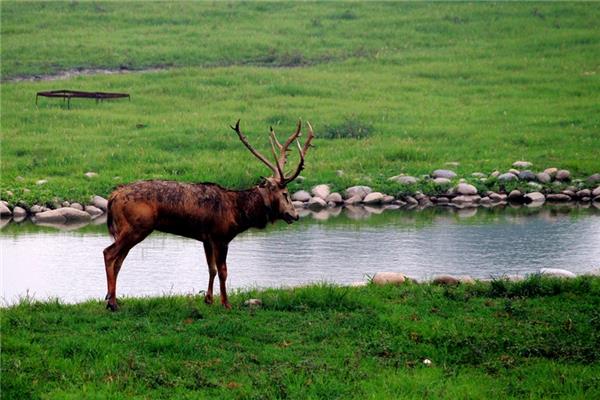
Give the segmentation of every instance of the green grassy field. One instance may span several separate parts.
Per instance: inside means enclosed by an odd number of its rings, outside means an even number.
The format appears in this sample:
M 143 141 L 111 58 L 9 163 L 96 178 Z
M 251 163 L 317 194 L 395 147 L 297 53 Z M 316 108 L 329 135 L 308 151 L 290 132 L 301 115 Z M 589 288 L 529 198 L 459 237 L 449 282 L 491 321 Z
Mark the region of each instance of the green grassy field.
M 535 278 L 519 283 L 496 282 L 449 288 L 421 285 L 353 288 L 318 286 L 294 289 L 241 292 L 232 297 L 233 311 L 204 305 L 198 296 L 151 299 L 123 299 L 120 312 L 108 313 L 100 302 L 69 305 L 25 302 L 1 311 L 2 335 L 2 397 L 6 399 L 62 398 L 66 399 L 175 398 L 337 398 L 378 399 L 419 398 L 588 399 L 600 397 L 600 313 L 600 279 L 583 277 L 568 281 Z M 263 299 L 263 308 L 249 310 L 241 304 L 251 296 Z M 422 362 L 431 359 L 430 367 Z
M 391 192 L 387 177 L 401 173 L 422 175 L 455 160 L 461 164 L 453 169 L 463 176 L 478 171 L 506 170 L 517 159 L 533 161 L 535 170 L 557 165 L 581 177 L 600 171 L 600 106 L 596 98 L 600 90 L 598 8 L 593 4 L 539 3 L 481 4 L 315 3 L 42 3 L 2 2 L 2 99 L 1 198 L 9 190 L 15 194 L 11 201 L 46 202 L 55 198 L 84 201 L 92 194 L 107 195 L 116 184 L 140 179 L 159 178 L 192 181 L 213 181 L 236 188 L 252 185 L 266 170 L 244 149 L 228 126 L 241 117 L 242 127 L 255 145 L 266 153 L 268 127 L 272 124 L 281 135 L 290 133 L 298 116 L 312 122 L 319 137 L 307 159 L 306 180 L 292 188 L 326 182 L 338 189 L 361 182 Z M 57 101 L 41 99 L 38 108 L 34 103 L 35 91 L 62 88 L 131 92 L 133 100 L 99 104 L 75 99 L 71 111 Z M 147 68 L 168 67 L 160 72 L 86 76 L 57 81 L 15 82 L 6 79 L 78 68 Z M 368 134 L 362 139 L 329 139 L 331 135 L 359 130 Z M 84 172 L 98 172 L 98 178 L 86 179 Z M 34 185 L 40 178 L 49 180 L 44 186 Z

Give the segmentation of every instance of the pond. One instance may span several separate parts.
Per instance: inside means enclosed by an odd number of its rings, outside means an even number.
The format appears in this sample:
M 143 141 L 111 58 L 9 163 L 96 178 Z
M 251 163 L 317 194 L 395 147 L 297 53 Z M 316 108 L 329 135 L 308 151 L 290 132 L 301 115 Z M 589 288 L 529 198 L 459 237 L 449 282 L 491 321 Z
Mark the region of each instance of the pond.
M 511 209 L 504 209 L 465 209 L 461 210 L 434 208 L 419 211 L 362 209 L 335 210 L 331 212 L 308 213 L 298 222 L 289 226 L 279 222 L 265 230 L 251 230 L 239 236 L 231 243 L 228 260 L 229 274 L 228 287 L 232 289 L 256 287 L 276 287 L 321 282 L 348 284 L 366 279 L 377 271 L 397 271 L 422 281 L 438 274 L 470 275 L 475 278 L 487 278 L 510 274 L 536 273 L 542 267 L 563 268 L 580 274 L 600 267 L 600 209 L 568 208 Z M 103 224 L 93 225 L 70 231 L 38 226 L 26 222 L 21 224 L 9 223 L 0 232 L 0 243 L 2 254 L 2 305 L 12 304 L 25 295 L 37 299 L 58 298 L 65 302 L 78 302 L 90 299 L 102 299 L 107 291 L 102 250 L 112 242 Z M 208 272 L 201 243 L 168 234 L 154 233 L 130 252 L 119 275 L 117 290 L 118 296 L 152 296 L 196 293 L 207 288 Z

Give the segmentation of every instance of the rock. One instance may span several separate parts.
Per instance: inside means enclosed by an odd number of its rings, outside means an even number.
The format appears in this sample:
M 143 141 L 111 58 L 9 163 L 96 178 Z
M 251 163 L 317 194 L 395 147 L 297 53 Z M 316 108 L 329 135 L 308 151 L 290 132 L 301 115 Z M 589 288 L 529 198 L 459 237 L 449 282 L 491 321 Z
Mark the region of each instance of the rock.
M 89 171 L 91 172 L 87 172 L 83 175 L 90 179 L 98 176 L 99 175 L 95 172 L 93 172 Z
M 574 191 L 566 189 L 567 190 L 564 190 L 560 193 L 568 195 L 569 197 L 574 198 L 576 197 L 576 193 Z
M 44 207 L 41 206 L 36 204 L 37 205 L 33 205 L 30 209 L 30 212 L 33 214 L 39 213 L 44 211 Z
M 460 281 L 459 279 L 453 276 L 449 275 L 438 275 L 433 278 L 432 282 L 433 284 L 444 285 L 457 285 L 461 282 Z
M 382 198 L 382 203 L 386 204 L 390 204 L 391 203 L 395 200 L 394 196 L 388 195 L 384 195 L 383 200 Z
M 70 206 L 70 202 L 66 201 L 63 201 L 61 204 L 62 207 L 68 207 Z
M 341 195 L 339 193 L 335 192 L 327 196 L 326 201 L 329 202 L 327 203 L 332 202 L 336 204 L 340 204 L 344 202 Z
M 575 274 L 567 270 L 554 268 L 541 268 L 540 270 L 540 274 L 546 276 L 556 277 L 567 278 L 575 278 L 576 276 Z
M 460 275 L 462 276 L 458 276 L 459 282 L 462 284 L 475 284 L 475 280 L 470 276 L 468 275 Z
M 571 197 L 565 194 L 561 193 L 559 194 L 549 194 L 546 196 L 546 200 L 548 201 L 561 202 L 567 202 L 571 200 Z
M 486 197 L 482 197 L 479 203 L 483 205 L 488 205 L 492 203 L 492 201 L 489 197 L 485 196 Z
M 474 204 L 478 203 L 481 199 L 482 198 L 478 195 L 461 195 L 453 198 L 451 202 L 454 204 L 461 205 L 470 204 Z
M 592 195 L 592 191 L 589 189 L 584 189 L 576 192 L 576 196 L 580 198 L 587 197 L 591 197 Z
M 22 182 L 26 179 L 25 178 L 21 176 L 17 176 L 15 179 L 20 182 Z
M 524 168 L 528 168 L 532 166 L 532 163 L 527 161 L 517 161 L 512 164 L 513 167 L 522 169 Z
M 600 196 L 600 186 L 599 186 L 594 189 L 593 189 L 592 193 L 592 197 Z
M 447 197 L 443 197 L 437 197 L 436 199 L 436 203 L 442 205 L 447 204 L 449 203 L 449 199 Z
M 494 170 L 496 171 L 493 171 L 490 175 L 490 177 L 494 178 L 498 178 L 500 175 L 500 171 Z
M 359 195 L 355 195 L 351 197 L 347 199 L 346 199 L 344 203 L 348 205 L 358 204 L 358 203 L 362 202 L 362 197 Z
M 35 214 L 35 223 L 63 223 L 86 222 L 91 220 L 91 217 L 89 213 L 68 207 L 58 209 L 46 211 Z
M 307 207 L 312 210 L 320 210 L 326 207 L 327 207 L 327 205 L 326 201 L 322 198 L 315 196 L 310 199 L 307 204 Z
M 406 196 L 404 200 L 409 206 L 413 205 L 418 205 L 418 202 L 414 197 L 410 196 Z
M 291 199 L 294 201 L 306 202 L 310 200 L 311 196 L 307 191 L 303 190 L 300 190 L 292 194 Z
M 504 275 L 500 278 L 503 280 L 506 280 L 512 282 L 519 282 L 525 280 L 526 277 L 522 275 L 518 274 L 510 274 L 508 275 Z
M 96 218 L 104 213 L 103 212 L 101 209 L 100 209 L 92 205 L 87 205 L 86 207 L 85 205 L 84 211 L 90 215 L 92 219 Z M 67 209 L 74 209 L 70 207 L 68 208 L 64 208 Z
M 460 165 L 460 163 L 455 161 L 450 161 L 452 162 L 446 162 L 445 165 L 453 167 L 456 167 Z
M 446 185 L 451 183 L 451 180 L 447 178 L 445 178 L 439 177 L 441 178 L 437 178 L 433 179 L 433 182 L 437 185 Z
M 262 300 L 258 299 L 249 299 L 244 302 L 244 306 L 249 307 L 258 307 L 262 306 Z
M 497 202 L 506 201 L 507 197 L 507 195 L 505 194 L 500 194 L 492 192 L 488 195 L 492 201 Z
M 536 191 L 540 191 L 543 187 L 542 185 L 536 182 L 530 181 L 529 183 L 528 181 L 528 185 L 532 190 Z
M 394 181 L 400 184 L 409 185 L 415 184 L 417 183 L 417 179 L 415 177 L 411 176 L 400 175 L 398 176 L 394 176 L 388 179 Z
M 36 180 L 36 185 L 43 185 L 47 183 L 49 181 L 46 179 L 42 179 L 37 181 Z
M 432 172 L 432 177 L 435 178 L 441 178 L 452 179 L 456 177 L 457 176 L 455 172 L 450 170 L 442 169 L 438 169 Z
M 75 203 L 70 203 L 72 204 L 68 207 L 78 210 L 83 211 L 84 209 L 82 205 L 80 203 L 74 202 Z
M 12 191 L 8 190 L 6 192 L 7 196 L 12 197 L 14 196 L 14 193 Z
M 503 182 L 509 181 L 518 180 L 518 178 L 515 174 L 508 172 L 509 173 L 505 173 L 498 176 L 498 181 Z
M 527 193 L 524 197 L 526 202 L 530 203 L 533 202 L 543 202 L 545 201 L 545 197 L 542 193 L 538 192 L 532 192 L 531 193 Z
M 16 219 L 24 218 L 27 216 L 27 212 L 24 208 L 17 206 L 15 206 L 13 210 L 13 218 Z
M 523 170 L 525 171 L 521 171 L 518 176 L 519 178 L 519 179 L 527 181 L 532 181 L 536 180 L 536 176 L 532 171 L 528 170 Z
M 311 191 L 313 195 L 322 199 L 325 200 L 330 193 L 330 188 L 328 185 L 324 184 L 321 184 L 314 186 Z
M 8 217 L 12 215 L 12 213 L 11 211 L 4 203 L 0 203 L 0 216 L 3 217 Z
M 382 285 L 391 284 L 398 285 L 403 283 L 406 281 L 406 277 L 402 274 L 397 272 L 378 272 L 373 276 L 372 282 L 377 285 Z
M 570 172 L 567 170 L 560 170 L 556 172 L 556 174 L 555 179 L 559 181 L 568 181 L 570 178 Z
M 359 196 L 361 201 L 366 195 L 367 195 L 372 192 L 371 188 L 367 186 L 354 186 L 346 189 L 345 194 L 347 199 L 348 199 L 355 196 Z
M 372 192 L 367 195 L 362 201 L 366 204 L 375 204 L 382 203 L 383 201 L 384 196 L 382 193 L 378 192 Z
M 487 178 L 487 175 L 483 173 L 479 172 L 475 172 L 470 175 L 476 178 Z
M 93 196 L 92 201 L 92 205 L 104 211 L 107 211 L 108 207 L 108 200 L 100 196 L 96 195 L 97 196 Z
M 342 170 L 336 170 L 336 176 L 341 177 L 345 175 L 344 171 Z
M 582 197 L 580 200 L 583 202 L 589 202 L 591 199 L 591 197 Z
M 457 187 L 456 186 L 456 191 L 458 194 L 467 195 L 473 195 L 477 194 L 477 189 L 475 186 L 465 183 L 459 183 Z
M 596 173 L 587 178 L 586 182 L 589 184 L 591 184 L 600 183 L 600 173 Z
M 552 177 L 554 177 L 556 174 L 558 170 L 557 168 L 553 167 L 549 168 L 546 168 L 543 172 L 548 174 Z
M 541 172 L 537 174 L 536 173 L 536 178 L 539 182 L 544 183 L 549 183 L 553 180 L 552 179 L 551 175 L 545 172 Z
M 296 208 L 304 208 L 305 202 L 299 201 L 292 201 L 292 205 Z
M 512 190 L 508 195 L 508 199 L 512 201 L 519 201 L 522 199 L 523 195 L 519 190 Z

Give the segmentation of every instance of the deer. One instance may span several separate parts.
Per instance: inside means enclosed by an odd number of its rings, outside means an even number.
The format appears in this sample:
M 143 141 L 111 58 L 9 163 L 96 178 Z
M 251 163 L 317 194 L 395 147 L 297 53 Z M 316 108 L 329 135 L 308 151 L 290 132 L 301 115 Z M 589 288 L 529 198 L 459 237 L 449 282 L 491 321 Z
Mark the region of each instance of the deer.
M 235 126 L 231 126 L 245 147 L 272 172 L 272 176 L 262 179 L 256 186 L 243 190 L 230 190 L 211 182 L 191 183 L 163 180 L 151 180 L 139 181 L 116 188 L 109 196 L 107 210 L 107 228 L 115 242 L 103 250 L 107 282 L 106 308 L 117 311 L 116 282 L 122 265 L 130 250 L 155 230 L 195 239 L 203 243 L 209 274 L 208 288 L 204 297 L 204 303 L 213 304 L 213 285 L 217 273 L 219 277 L 221 304 L 227 309 L 231 309 L 226 290 L 228 271 L 226 262 L 229 244 L 237 235 L 251 228 L 263 229 L 268 224 L 282 219 L 289 225 L 300 218 L 292 202 L 287 187 L 290 182 L 297 178 L 304 167 L 305 158 L 314 137 L 313 129 L 307 120 L 308 135 L 303 146 L 300 142 L 302 123 L 299 119 L 296 129 L 282 145 L 271 126 L 269 134 L 273 162 L 253 148 L 240 129 L 240 119 Z M 299 162 L 291 174 L 285 174 L 285 168 L 290 145 L 295 142 L 299 153 Z

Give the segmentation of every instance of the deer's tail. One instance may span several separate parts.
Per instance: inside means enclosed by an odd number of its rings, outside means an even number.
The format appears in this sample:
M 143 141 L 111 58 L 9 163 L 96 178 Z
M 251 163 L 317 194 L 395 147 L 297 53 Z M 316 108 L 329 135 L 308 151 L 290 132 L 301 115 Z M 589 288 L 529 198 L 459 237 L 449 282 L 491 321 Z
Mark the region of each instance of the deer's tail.
M 112 196 L 111 196 L 108 201 L 107 210 L 107 226 L 109 233 L 113 238 L 114 240 L 116 237 L 117 229 L 114 221 L 112 209 L 113 200 Z

